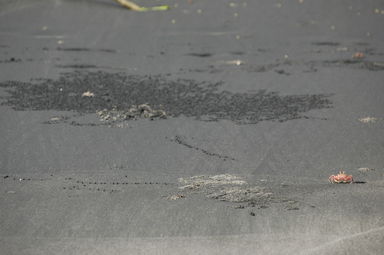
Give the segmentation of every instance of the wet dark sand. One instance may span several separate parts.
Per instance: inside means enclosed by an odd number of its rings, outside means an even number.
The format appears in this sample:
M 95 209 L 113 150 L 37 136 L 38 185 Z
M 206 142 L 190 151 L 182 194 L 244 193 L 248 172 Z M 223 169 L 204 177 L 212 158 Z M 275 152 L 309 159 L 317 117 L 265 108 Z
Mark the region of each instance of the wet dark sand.
M 21 1 L 3 1 L 0 5 L 0 145 L 0 247 L 4 254 L 335 254 L 380 254 L 384 248 L 384 133 L 383 94 L 384 62 L 383 3 L 379 1 L 326 1 L 258 2 L 202 1 L 163 1 L 174 8 L 166 12 L 134 13 L 118 7 L 113 1 Z M 136 117 L 124 119 L 115 115 L 141 103 L 167 112 L 167 118 Z M 341 168 L 353 175 L 356 184 L 332 185 L 326 180 Z M 114 112 L 115 120 L 101 121 L 96 111 L 104 110 Z M 365 58 L 352 58 L 356 52 L 364 53 Z M 151 1 L 142 1 L 143 5 L 152 5 Z

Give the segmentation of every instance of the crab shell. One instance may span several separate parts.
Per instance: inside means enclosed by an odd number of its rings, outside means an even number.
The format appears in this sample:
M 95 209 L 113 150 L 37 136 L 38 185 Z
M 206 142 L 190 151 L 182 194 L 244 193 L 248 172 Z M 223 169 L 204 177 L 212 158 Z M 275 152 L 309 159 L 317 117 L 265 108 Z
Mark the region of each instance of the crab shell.
M 353 181 L 353 176 L 351 175 L 346 175 L 344 171 L 340 171 L 339 174 L 335 175 L 331 175 L 329 178 L 329 181 L 332 183 L 352 183 Z

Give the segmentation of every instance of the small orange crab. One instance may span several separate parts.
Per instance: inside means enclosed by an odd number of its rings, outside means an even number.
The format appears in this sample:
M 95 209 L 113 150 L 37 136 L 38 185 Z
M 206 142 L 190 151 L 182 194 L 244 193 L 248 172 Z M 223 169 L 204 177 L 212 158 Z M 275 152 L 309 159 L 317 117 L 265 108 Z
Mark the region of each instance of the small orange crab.
M 353 177 L 352 175 L 348 175 L 343 171 L 339 171 L 339 174 L 335 175 L 331 175 L 329 178 L 329 181 L 332 183 L 352 183 L 353 181 Z
M 363 59 L 365 57 L 364 53 L 360 52 L 357 52 L 353 54 L 352 58 L 357 59 Z

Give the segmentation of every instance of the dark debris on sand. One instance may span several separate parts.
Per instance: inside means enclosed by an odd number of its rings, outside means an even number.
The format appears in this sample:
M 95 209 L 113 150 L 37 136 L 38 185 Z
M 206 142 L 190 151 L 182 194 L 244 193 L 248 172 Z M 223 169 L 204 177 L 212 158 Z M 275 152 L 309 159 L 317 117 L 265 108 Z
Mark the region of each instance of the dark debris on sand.
M 168 116 L 177 117 L 181 115 L 207 121 L 215 121 L 224 119 L 231 120 L 239 124 L 253 124 L 264 120 L 281 121 L 303 118 L 303 113 L 311 110 L 331 107 L 330 95 L 321 94 L 287 95 L 280 95 L 276 92 L 269 92 L 265 90 L 260 90 L 255 93 L 236 93 L 219 90 L 221 83 L 200 82 L 185 79 L 169 80 L 160 75 L 152 76 L 128 75 L 124 73 L 92 72 L 76 71 L 62 74 L 59 79 L 41 79 L 31 82 L 9 81 L 0 83 L 0 87 L 6 87 L 9 94 L 3 104 L 11 106 L 16 110 L 44 110 L 73 111 L 85 113 L 93 113 L 104 109 L 127 110 L 134 105 L 147 104 L 156 109 L 163 109 Z M 95 96 L 89 97 L 81 96 L 86 91 L 91 91 Z

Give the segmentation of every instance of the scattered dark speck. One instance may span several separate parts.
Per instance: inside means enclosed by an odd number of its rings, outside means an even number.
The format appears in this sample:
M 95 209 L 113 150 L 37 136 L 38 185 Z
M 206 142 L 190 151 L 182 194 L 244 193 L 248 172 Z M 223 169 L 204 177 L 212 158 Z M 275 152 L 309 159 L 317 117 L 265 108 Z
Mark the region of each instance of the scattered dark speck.
M 215 153 L 211 152 L 206 150 L 192 145 L 188 143 L 181 137 L 176 135 L 174 139 L 168 139 L 171 141 L 184 146 L 190 149 L 194 149 L 195 150 L 200 151 L 205 154 L 212 157 L 216 157 L 225 161 L 226 159 L 235 160 L 237 160 L 233 158 L 228 156 Z
M 250 212 L 251 217 L 252 216 L 256 216 L 257 215 L 253 212 Z
M 191 53 L 187 54 L 189 56 L 200 57 L 204 58 L 213 56 L 213 54 L 209 53 Z
M 10 177 L 9 176 L 7 175 L 2 178 L 6 179 Z
M 59 47 L 55 50 L 62 51 L 79 52 L 90 52 L 92 51 L 99 52 L 116 53 L 116 50 L 110 49 L 98 49 L 82 48 L 75 48 L 77 47 L 69 48 L 65 48 Z
M 1 63 L 15 63 L 23 61 L 22 60 L 18 58 L 12 57 L 11 58 L 1 61 L 0 62 Z
M 65 68 L 82 69 L 88 69 L 97 68 L 97 66 L 96 65 L 86 64 L 70 64 L 68 65 L 55 65 L 55 67 L 61 68 Z
M 289 75 L 291 74 L 282 69 L 277 69 L 279 70 L 275 70 L 276 73 L 284 75 Z

